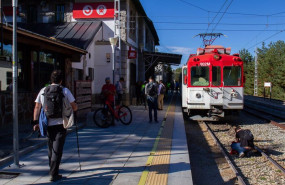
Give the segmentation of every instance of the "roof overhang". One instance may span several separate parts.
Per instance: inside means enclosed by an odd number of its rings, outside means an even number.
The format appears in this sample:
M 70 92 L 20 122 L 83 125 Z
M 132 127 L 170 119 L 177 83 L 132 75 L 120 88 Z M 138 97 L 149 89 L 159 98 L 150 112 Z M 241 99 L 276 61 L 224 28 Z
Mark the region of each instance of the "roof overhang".
M 175 65 L 180 65 L 182 57 L 182 55 L 178 54 L 167 53 L 155 52 L 144 52 L 143 55 L 144 55 L 144 59 L 146 67 L 146 72 L 152 67 L 156 66 L 158 64 Z
M 89 52 L 85 50 L 68 44 L 63 42 L 56 39 L 51 38 L 32 32 L 18 27 L 17 32 L 17 38 L 18 43 L 28 45 L 34 47 L 37 49 L 47 50 L 50 51 L 64 54 L 73 56 L 78 55 L 75 57 L 77 61 L 79 55 L 84 55 Z M 4 35 L 3 40 L 4 38 L 4 43 L 12 43 L 12 37 L 13 29 L 12 25 L 1 24 L 3 25 L 3 31 Z M 0 37 L 1 39 L 1 34 Z

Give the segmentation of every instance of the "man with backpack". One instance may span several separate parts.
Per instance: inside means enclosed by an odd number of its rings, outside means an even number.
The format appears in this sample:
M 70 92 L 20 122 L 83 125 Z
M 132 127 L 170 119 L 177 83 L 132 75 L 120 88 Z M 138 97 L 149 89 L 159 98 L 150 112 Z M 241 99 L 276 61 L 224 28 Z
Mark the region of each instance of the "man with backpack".
M 149 83 L 146 84 L 145 88 L 145 92 L 149 109 L 149 123 L 153 122 L 152 121 L 152 110 L 154 110 L 154 120 L 157 124 L 158 123 L 157 116 L 157 101 L 158 89 L 157 84 L 153 81 L 153 77 L 150 76 L 149 79 Z
M 164 99 L 164 95 L 166 91 L 166 89 L 165 85 L 164 85 L 162 80 L 159 81 L 158 94 L 158 110 L 163 110 Z
M 253 144 L 254 137 L 251 131 L 247 129 L 242 129 L 242 128 L 238 126 L 235 128 L 236 138 L 236 142 L 233 142 L 231 145 L 232 150 L 238 151 L 239 157 L 244 157 L 245 155 L 245 154 L 254 149 L 254 142 Z
M 56 181 L 61 179 L 63 175 L 59 175 L 59 166 L 61 161 L 64 143 L 65 143 L 66 133 L 67 132 L 63 125 L 64 107 L 63 103 L 67 100 L 70 104 L 73 111 L 77 111 L 77 104 L 75 103 L 75 99 L 70 90 L 61 86 L 63 77 L 62 71 L 58 70 L 54 70 L 51 75 L 51 85 L 48 86 L 41 89 L 35 101 L 35 105 L 33 119 L 35 124 L 33 129 L 36 130 L 43 126 L 39 126 L 39 116 L 42 108 L 47 119 L 47 128 L 46 132 L 48 140 L 48 152 L 50 171 L 49 169 L 50 181 Z

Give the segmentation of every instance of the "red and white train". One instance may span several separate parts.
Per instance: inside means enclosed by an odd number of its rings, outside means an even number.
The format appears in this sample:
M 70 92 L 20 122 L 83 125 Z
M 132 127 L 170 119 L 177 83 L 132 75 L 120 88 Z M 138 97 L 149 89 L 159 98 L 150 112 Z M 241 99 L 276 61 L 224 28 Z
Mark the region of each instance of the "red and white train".
M 197 48 L 197 54 L 191 54 L 186 65 L 182 69 L 182 107 L 184 112 L 187 113 L 191 120 L 195 120 L 216 121 L 234 112 L 242 110 L 244 106 L 244 87 L 245 79 L 243 71 L 243 62 L 239 56 L 239 54 L 230 55 L 231 48 L 225 48 L 222 46 L 211 45 L 204 48 Z

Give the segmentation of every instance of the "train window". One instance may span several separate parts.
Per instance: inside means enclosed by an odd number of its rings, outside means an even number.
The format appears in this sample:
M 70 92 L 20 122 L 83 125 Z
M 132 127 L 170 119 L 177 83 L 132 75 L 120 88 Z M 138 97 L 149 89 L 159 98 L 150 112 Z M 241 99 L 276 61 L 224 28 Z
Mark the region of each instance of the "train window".
M 221 67 L 217 66 L 213 66 L 212 71 L 212 82 L 213 86 L 220 86 L 221 84 Z
M 183 84 L 186 85 L 187 83 L 187 68 L 184 68 L 183 71 Z
M 191 85 L 194 86 L 209 86 L 209 67 L 204 67 L 199 66 L 195 67 L 192 67 L 191 70 Z
M 224 86 L 240 86 L 241 84 L 241 67 L 239 66 L 225 66 L 223 70 L 223 74 Z

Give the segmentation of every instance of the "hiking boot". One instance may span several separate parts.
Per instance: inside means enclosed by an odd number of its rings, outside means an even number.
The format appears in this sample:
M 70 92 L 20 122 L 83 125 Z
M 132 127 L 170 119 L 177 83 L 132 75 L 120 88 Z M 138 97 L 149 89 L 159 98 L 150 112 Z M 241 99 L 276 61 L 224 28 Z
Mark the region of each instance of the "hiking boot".
M 61 179 L 62 179 L 62 175 L 53 175 L 55 176 L 51 176 L 50 181 L 55 182 Z
M 244 151 L 243 153 L 242 151 L 239 155 L 240 158 L 243 158 L 245 155 Z

